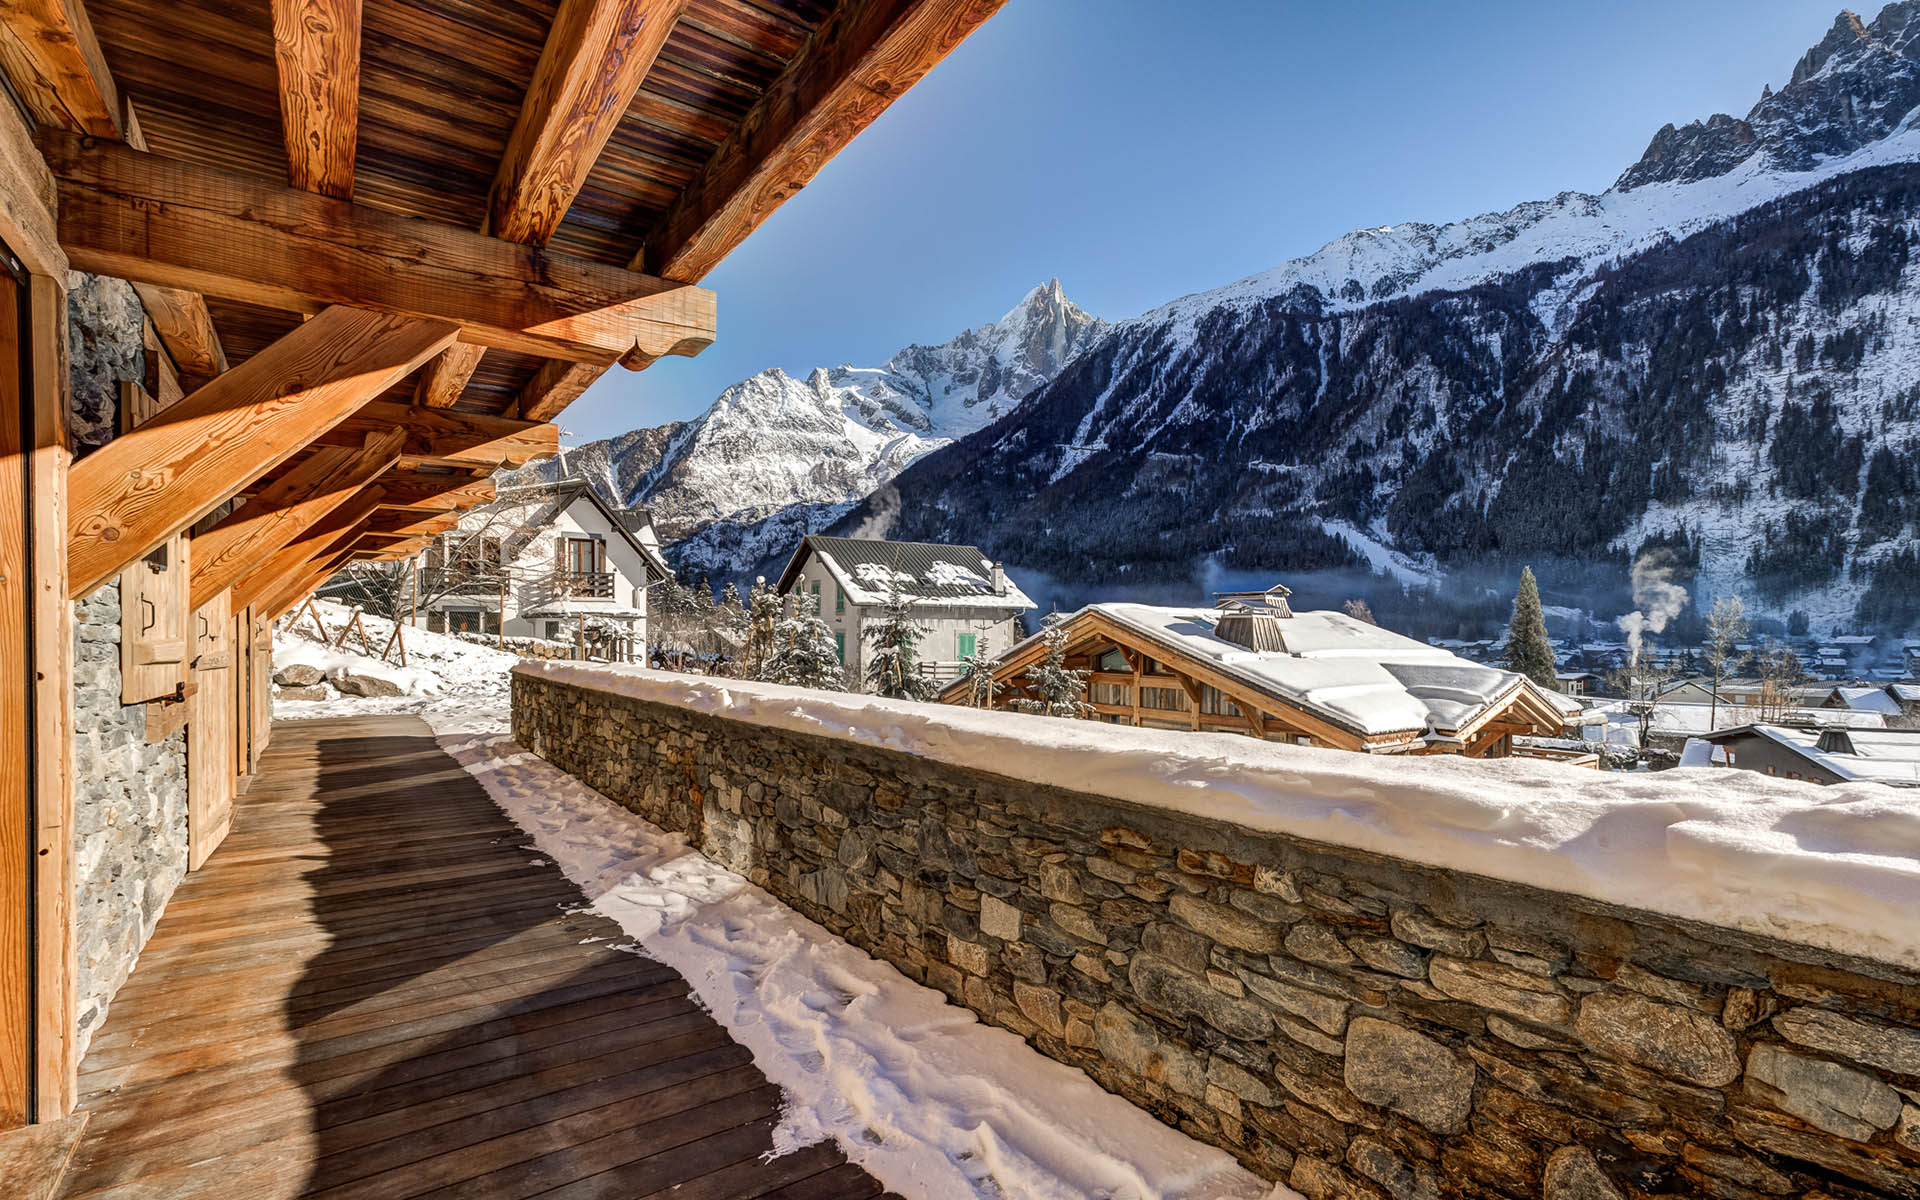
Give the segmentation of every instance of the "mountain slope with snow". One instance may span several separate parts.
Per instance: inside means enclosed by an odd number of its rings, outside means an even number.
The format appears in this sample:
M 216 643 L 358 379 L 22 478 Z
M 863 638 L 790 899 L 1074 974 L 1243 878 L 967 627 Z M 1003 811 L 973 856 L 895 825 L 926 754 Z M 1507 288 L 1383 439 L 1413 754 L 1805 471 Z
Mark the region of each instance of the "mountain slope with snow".
M 569 451 L 565 458 L 526 469 L 530 478 L 583 477 L 618 504 L 647 504 L 679 567 L 718 578 L 749 576 L 765 561 L 786 556 L 801 535 L 820 530 L 917 459 L 1006 415 L 1108 328 L 1070 302 L 1056 279 L 1031 291 L 1001 319 L 970 329 L 941 346 L 908 346 L 879 368 L 817 368 L 801 379 L 772 368 L 730 387 L 695 421 L 631 433 Z
M 1899 599 L 1920 576 L 1911 495 L 1920 476 L 1920 280 L 1908 263 L 1920 211 L 1920 3 L 1890 4 L 1870 25 L 1844 13 L 1778 92 L 1769 91 L 1748 115 L 1662 130 L 1613 188 L 1598 197 L 1574 193 L 1447 225 L 1405 224 L 1348 234 L 1309 256 L 1124 322 L 991 432 L 918 461 L 888 493 L 845 517 L 905 538 L 972 540 L 1013 567 L 1044 570 L 1070 599 L 1123 582 L 1185 587 L 1210 567 L 1276 576 L 1387 565 L 1392 576 L 1483 568 L 1508 591 L 1521 561 L 1544 562 L 1567 603 L 1604 610 L 1634 556 L 1660 553 L 1707 595 L 1737 591 L 1772 614 L 1806 612 L 1816 626 L 1912 624 L 1920 604 Z M 1449 602 L 1480 588 L 1442 588 Z

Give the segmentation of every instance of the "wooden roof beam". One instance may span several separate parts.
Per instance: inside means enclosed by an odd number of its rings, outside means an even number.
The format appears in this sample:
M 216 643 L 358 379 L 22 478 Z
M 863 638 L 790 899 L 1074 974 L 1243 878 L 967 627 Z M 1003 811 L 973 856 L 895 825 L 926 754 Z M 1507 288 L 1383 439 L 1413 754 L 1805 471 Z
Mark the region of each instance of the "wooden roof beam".
M 193 539 L 190 585 L 194 609 L 238 582 L 241 577 L 355 495 L 396 462 L 405 436 L 402 430 L 366 434 L 360 447 L 325 446 L 246 502 L 210 530 Z
M 843 0 L 813 33 L 805 46 L 689 183 L 658 227 L 649 235 L 632 265 L 668 279 L 699 281 L 785 201 L 798 192 L 837 153 L 1001 7 L 1005 0 Z
M 344 200 L 352 198 L 358 123 L 362 0 L 272 0 L 272 19 L 282 128 L 287 157 L 289 182 L 293 187 Z
M 356 446 L 369 434 L 391 429 L 405 434 L 401 455 L 414 463 L 489 470 L 515 468 L 558 453 L 558 429 L 555 425 L 379 400 L 361 408 L 315 439 L 321 445 Z
M 247 573 L 232 587 L 231 602 L 240 608 L 253 605 L 311 568 L 314 563 L 330 555 L 348 550 L 369 526 L 371 517 L 383 498 L 380 487 L 375 485 L 364 489 L 336 508 Z
M 520 112 L 492 184 L 485 232 L 508 241 L 544 246 L 564 218 L 687 4 L 687 0 L 561 0 Z
M 443 513 L 421 516 L 411 510 L 383 508 L 375 511 L 368 534 L 394 539 L 430 538 L 457 528 L 461 518 L 459 513 Z
M 456 330 L 449 324 L 341 307 L 328 309 L 127 434 L 103 446 L 74 465 L 69 474 L 69 595 L 77 599 L 244 489 L 450 343 Z
M 459 325 L 463 342 L 606 366 L 620 360 L 637 367 L 663 354 L 695 355 L 715 337 L 715 303 L 712 291 L 286 187 L 233 171 L 140 153 L 119 145 L 44 130 L 38 140 L 58 185 L 60 239 L 74 267 L 288 311 L 313 312 L 340 303 Z
M 592 363 L 571 363 L 558 360 L 548 360 L 521 390 L 513 411 L 525 420 L 550 420 L 575 400 L 607 369 Z
M 386 506 L 441 512 L 462 510 L 495 500 L 496 489 L 492 479 L 475 479 L 471 474 L 441 475 L 395 470 L 381 477 L 379 483 L 386 490 Z
M 458 401 L 484 355 L 485 347 L 457 341 L 433 361 L 423 373 L 415 394 L 416 403 L 429 408 L 449 408 Z
M 133 109 L 119 95 L 84 8 L 77 0 L 8 0 L 0 10 L 0 64 L 39 126 L 126 142 L 138 149 L 146 149 Z M 177 368 L 187 374 L 211 378 L 227 367 L 203 297 L 189 292 L 136 283 L 137 291 Z

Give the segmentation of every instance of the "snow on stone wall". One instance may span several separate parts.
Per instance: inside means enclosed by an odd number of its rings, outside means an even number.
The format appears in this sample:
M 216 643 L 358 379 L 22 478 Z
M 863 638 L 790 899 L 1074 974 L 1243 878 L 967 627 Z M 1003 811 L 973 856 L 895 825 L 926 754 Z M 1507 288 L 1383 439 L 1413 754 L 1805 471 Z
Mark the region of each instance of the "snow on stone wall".
M 515 740 L 774 893 L 810 917 L 1173 1124 L 1311 1197 L 1493 1195 L 1561 1200 L 1636 1194 L 1920 1195 L 1920 978 L 1912 935 L 1915 803 L 1903 793 L 1855 794 L 1696 774 L 1632 780 L 1535 765 L 1374 759 L 1251 742 L 955 710 L 653 673 L 525 664 L 513 676 Z M 1606 865 L 1619 865 L 1629 895 L 1652 898 L 1653 871 L 1672 874 L 1671 908 L 1702 908 L 1688 869 L 1712 872 L 1746 915 L 1711 925 L 1601 896 Z M 1806 892 L 1779 922 L 1767 908 L 1792 871 Z M 1563 863 L 1564 889 L 1531 877 L 1530 854 Z

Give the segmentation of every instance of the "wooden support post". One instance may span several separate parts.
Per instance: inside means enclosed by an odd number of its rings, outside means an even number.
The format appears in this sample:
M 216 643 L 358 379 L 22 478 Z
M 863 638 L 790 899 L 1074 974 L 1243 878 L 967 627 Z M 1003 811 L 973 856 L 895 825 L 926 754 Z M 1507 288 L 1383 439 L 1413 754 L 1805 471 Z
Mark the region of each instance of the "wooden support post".
M 290 632 L 297 627 L 302 615 L 310 615 L 323 643 L 331 643 L 331 637 L 314 605 L 313 598 L 309 596 L 302 603 L 295 613 L 289 627 Z
M 496 621 L 496 630 L 498 639 L 497 648 L 504 651 L 504 619 L 507 591 L 504 568 L 500 579 L 499 598 L 499 606 Z
M 399 665 L 404 668 L 407 664 L 406 652 L 402 635 L 403 625 L 396 621 L 390 636 L 380 655 L 380 661 L 387 662 L 391 653 L 397 648 L 399 653 Z
M 78 598 L 245 488 L 452 341 L 456 330 L 450 325 L 336 306 L 320 314 L 132 432 L 96 450 L 73 468 L 70 478 L 69 595 Z

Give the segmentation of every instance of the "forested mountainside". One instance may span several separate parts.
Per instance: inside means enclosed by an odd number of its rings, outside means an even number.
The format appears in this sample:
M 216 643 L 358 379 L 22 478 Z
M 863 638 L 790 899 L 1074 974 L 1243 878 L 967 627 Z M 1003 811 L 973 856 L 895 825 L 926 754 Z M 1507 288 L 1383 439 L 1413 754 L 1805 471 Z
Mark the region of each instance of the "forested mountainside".
M 685 575 L 748 579 L 783 563 L 801 536 L 822 529 L 917 458 L 1009 413 L 1108 326 L 1072 304 L 1055 280 L 1035 288 L 1001 319 L 968 330 L 941 346 L 909 346 L 880 368 L 817 368 L 801 380 L 774 368 L 731 386 L 697 420 L 634 432 L 569 451 L 563 458 L 525 468 L 517 479 L 585 478 L 615 504 L 649 506 L 675 566 Z
M 1772 615 L 1806 612 L 1815 627 L 1909 628 L 1920 614 L 1920 280 L 1911 250 L 1920 225 L 1920 3 L 1890 4 L 1870 26 L 1845 13 L 1779 92 L 1767 91 L 1749 115 L 1666 129 L 1605 195 L 1572 194 L 1446 227 L 1410 225 L 1350 234 L 1310 257 L 1121 324 L 1006 419 L 918 462 L 841 522 L 901 538 L 973 541 L 1014 568 L 1042 573 L 1069 603 L 1119 589 L 1185 591 L 1219 571 L 1298 579 L 1333 570 L 1332 589 L 1352 593 L 1371 569 L 1376 607 L 1397 601 L 1386 580 L 1435 582 L 1453 617 L 1499 610 L 1487 591 L 1532 561 L 1554 601 L 1608 615 L 1622 610 L 1628 563 L 1657 550 L 1701 597 L 1738 592 Z M 1400 602 L 1431 629 L 1442 604 Z

